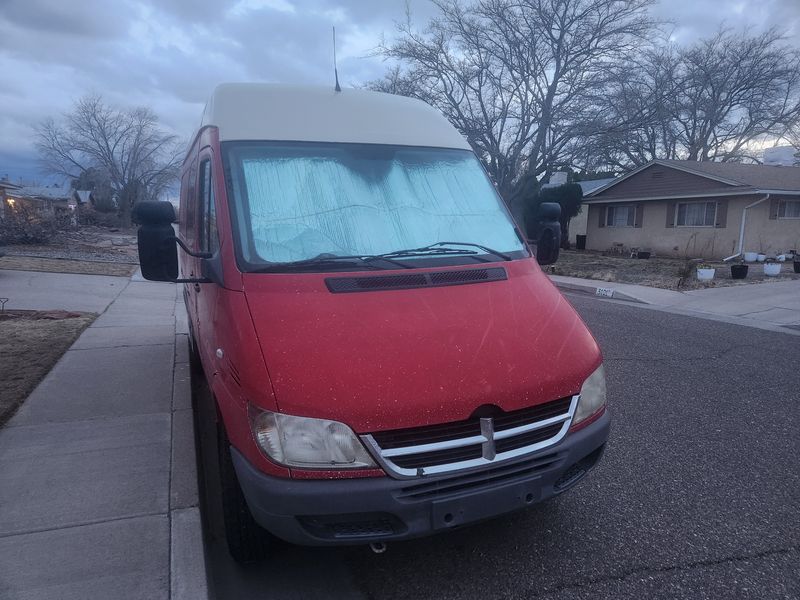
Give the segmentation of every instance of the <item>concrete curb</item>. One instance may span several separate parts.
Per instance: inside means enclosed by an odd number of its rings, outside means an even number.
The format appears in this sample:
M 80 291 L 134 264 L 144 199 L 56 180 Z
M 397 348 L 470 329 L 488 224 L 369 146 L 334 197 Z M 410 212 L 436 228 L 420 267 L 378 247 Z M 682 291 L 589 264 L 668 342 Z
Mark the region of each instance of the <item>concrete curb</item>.
M 606 298 L 621 300 L 643 304 L 649 304 L 651 303 L 620 291 L 614 287 L 611 283 L 605 286 L 599 286 L 591 284 L 581 284 L 552 280 L 555 286 L 562 290 Z
M 209 590 L 201 516 L 200 512 L 193 408 L 192 404 L 188 344 L 188 321 L 179 289 L 175 307 L 175 347 L 172 394 L 172 436 L 170 490 L 170 597 L 174 600 L 208 600 Z
M 691 317 L 705 319 L 792 335 L 800 335 L 800 322 L 791 322 L 785 323 L 750 317 L 747 314 L 760 314 L 777 310 L 784 310 L 767 303 L 759 310 L 759 306 L 752 306 L 743 314 L 731 314 L 718 310 L 719 305 L 730 304 L 731 300 L 709 299 L 705 306 L 698 306 L 698 299 L 701 293 L 706 297 L 711 290 L 695 290 L 687 292 L 680 292 L 627 284 L 607 283 L 607 287 L 596 285 L 604 283 L 576 278 L 567 278 L 560 276 L 550 276 L 551 281 L 561 290 L 586 296 L 595 296 L 608 300 L 630 302 L 638 307 Z M 715 293 L 724 290 L 736 291 L 735 288 L 715 288 Z M 797 309 L 785 309 L 794 310 L 800 315 L 800 304 Z

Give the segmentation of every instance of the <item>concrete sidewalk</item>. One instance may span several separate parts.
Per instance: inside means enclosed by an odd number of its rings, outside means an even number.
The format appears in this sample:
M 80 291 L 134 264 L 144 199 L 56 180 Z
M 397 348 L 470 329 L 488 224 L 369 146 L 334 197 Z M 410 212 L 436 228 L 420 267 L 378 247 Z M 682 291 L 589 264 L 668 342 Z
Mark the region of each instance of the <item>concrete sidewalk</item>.
M 785 333 L 800 333 L 800 280 L 718 287 L 681 292 L 643 286 L 551 275 L 551 279 L 560 289 L 595 295 L 601 295 L 612 289 L 612 298 L 629 301 L 670 312 L 734 323 Z
M 129 278 L 97 275 L 87 275 L 7 270 L 0 269 L 0 297 L 9 299 L 5 306 L 6 309 L 41 310 L 59 310 L 93 312 L 98 313 L 103 312 L 128 284 Z
M 208 597 L 199 509 L 185 313 L 175 285 L 143 283 L 112 277 L 123 290 L 59 361 L 0 434 L 0 598 L 36 598 L 188 598 L 201 599 Z

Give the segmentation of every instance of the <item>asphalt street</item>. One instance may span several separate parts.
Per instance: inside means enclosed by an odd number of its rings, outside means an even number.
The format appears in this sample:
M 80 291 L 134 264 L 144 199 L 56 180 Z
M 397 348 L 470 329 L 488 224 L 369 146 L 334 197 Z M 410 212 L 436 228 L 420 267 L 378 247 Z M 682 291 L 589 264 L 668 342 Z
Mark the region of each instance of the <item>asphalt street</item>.
M 800 598 L 800 374 L 800 339 L 795 336 L 651 310 L 572 294 L 568 296 L 597 337 L 604 352 L 613 424 L 611 438 L 602 463 L 578 487 L 545 504 L 485 523 L 425 539 L 389 545 L 388 552 L 377 556 L 365 548 L 311 549 L 280 545 L 268 563 L 239 567 L 228 558 L 212 508 L 208 522 L 210 575 L 217 598 L 398 598 L 694 598 Z

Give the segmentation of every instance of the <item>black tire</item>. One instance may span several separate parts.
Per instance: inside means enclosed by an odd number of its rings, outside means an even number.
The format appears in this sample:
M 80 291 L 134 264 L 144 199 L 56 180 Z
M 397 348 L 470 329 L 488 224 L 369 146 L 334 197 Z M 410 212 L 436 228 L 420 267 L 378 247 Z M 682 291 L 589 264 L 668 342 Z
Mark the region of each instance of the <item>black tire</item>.
M 202 366 L 192 326 L 189 324 L 188 346 L 190 369 L 193 378 L 204 377 Z
M 224 426 L 220 422 L 218 429 L 219 470 L 224 530 L 230 555 L 239 563 L 250 563 L 265 559 L 274 540 L 270 534 L 256 523 L 247 505 L 235 472 L 230 451 L 230 443 L 224 430 Z

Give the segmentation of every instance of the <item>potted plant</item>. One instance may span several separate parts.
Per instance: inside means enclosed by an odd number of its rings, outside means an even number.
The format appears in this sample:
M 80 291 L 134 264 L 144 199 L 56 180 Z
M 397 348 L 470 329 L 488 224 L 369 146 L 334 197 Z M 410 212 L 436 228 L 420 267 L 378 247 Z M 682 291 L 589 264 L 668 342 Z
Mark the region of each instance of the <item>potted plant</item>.
M 701 281 L 709 281 L 713 279 L 715 274 L 715 268 L 705 263 L 700 263 L 697 267 L 697 279 Z
M 754 252 L 744 252 L 744 261 L 750 263 L 756 262 L 758 255 L 758 253 Z
M 794 272 L 796 273 L 800 273 L 800 256 L 795 249 L 792 251 L 793 255 L 793 264 Z
M 771 257 L 764 262 L 764 272 L 765 276 L 772 277 L 780 275 L 782 264 L 772 257 Z
M 766 258 L 766 254 L 762 253 L 758 253 L 760 254 L 757 254 L 757 261 L 760 262 L 765 262 Z
M 740 259 L 737 263 L 731 265 L 731 279 L 745 279 L 747 276 L 749 268 L 749 265 L 746 264 L 744 259 Z

